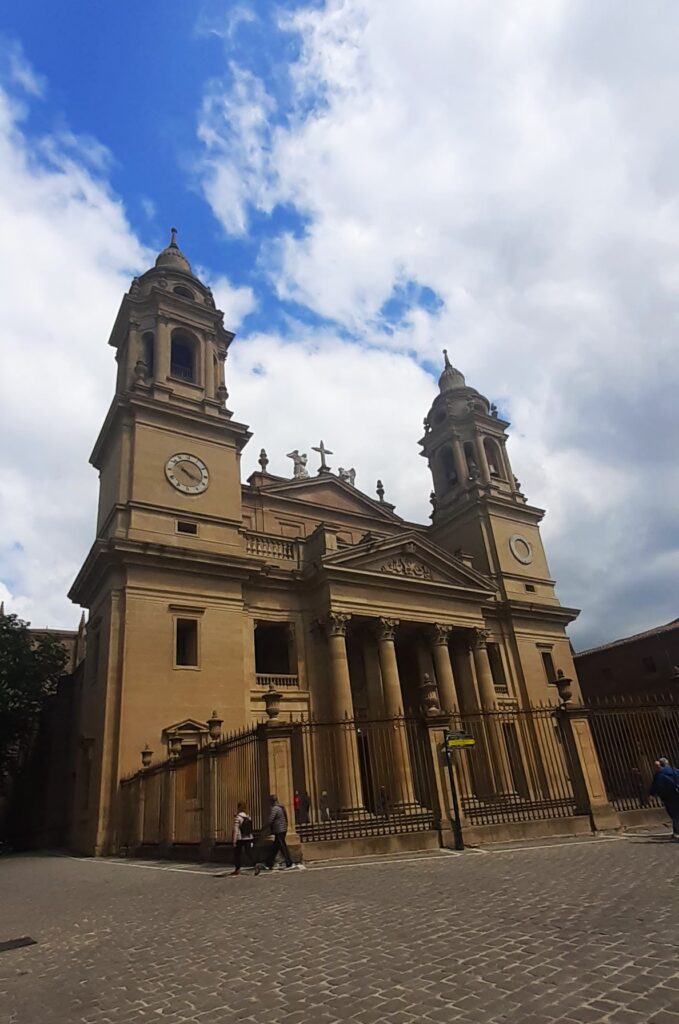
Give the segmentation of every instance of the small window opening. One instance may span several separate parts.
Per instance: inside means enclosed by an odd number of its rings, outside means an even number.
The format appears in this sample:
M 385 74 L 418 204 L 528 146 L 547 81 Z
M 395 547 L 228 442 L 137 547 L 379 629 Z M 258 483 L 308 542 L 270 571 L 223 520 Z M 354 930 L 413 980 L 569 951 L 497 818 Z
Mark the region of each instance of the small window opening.
M 177 521 L 176 526 L 177 532 L 186 534 L 197 535 L 198 532 L 198 528 L 196 523 L 189 522 L 185 521 Z
M 548 683 L 552 684 L 556 684 L 557 678 L 556 670 L 551 652 L 542 650 L 541 655 L 546 677 Z
M 194 366 L 194 348 L 190 340 L 179 335 L 172 337 L 171 352 L 171 376 L 183 379 L 189 381 L 194 381 L 195 377 Z
M 186 287 L 181 285 L 173 287 L 173 292 L 178 295 L 185 298 L 193 300 L 196 299 L 192 291 Z
M 498 445 L 491 438 L 485 438 L 483 443 L 490 474 L 491 476 L 499 478 L 503 477 L 502 466 Z
M 536 592 L 536 586 L 532 584 L 526 583 L 525 585 L 525 589 L 527 592 L 534 593 Z
M 458 479 L 453 452 L 449 447 L 445 447 L 441 450 L 440 461 L 442 469 L 444 486 L 447 491 L 457 484 Z
M 198 622 L 194 619 L 178 619 L 176 621 L 176 666 L 198 667 Z
M 657 671 L 657 667 L 655 661 L 652 657 L 648 656 L 642 658 L 642 664 L 644 671 L 648 674 L 653 674 Z
M 143 357 L 147 367 L 149 376 L 154 377 L 154 336 L 152 332 L 146 332 L 143 336 Z
M 261 622 L 256 625 L 255 632 L 255 668 L 256 674 L 279 674 L 284 675 L 291 674 L 289 635 L 289 627 L 287 623 L 269 623 Z
M 497 693 L 508 693 L 508 686 L 500 649 L 498 643 L 488 643 L 487 647 L 494 687 Z

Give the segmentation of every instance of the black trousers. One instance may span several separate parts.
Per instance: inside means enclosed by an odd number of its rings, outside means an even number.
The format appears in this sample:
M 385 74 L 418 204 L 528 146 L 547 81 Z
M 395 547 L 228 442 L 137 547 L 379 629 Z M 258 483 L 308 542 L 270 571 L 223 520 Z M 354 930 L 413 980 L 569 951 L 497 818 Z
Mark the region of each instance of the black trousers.
M 234 855 L 234 866 L 237 871 L 241 868 L 242 860 L 244 853 L 251 866 L 255 866 L 254 844 L 253 840 L 239 840 L 235 846 Z
M 278 851 L 284 857 L 287 868 L 292 866 L 292 860 L 286 842 L 286 833 L 279 833 L 273 835 L 273 842 L 269 850 L 265 863 L 268 868 L 273 868 Z

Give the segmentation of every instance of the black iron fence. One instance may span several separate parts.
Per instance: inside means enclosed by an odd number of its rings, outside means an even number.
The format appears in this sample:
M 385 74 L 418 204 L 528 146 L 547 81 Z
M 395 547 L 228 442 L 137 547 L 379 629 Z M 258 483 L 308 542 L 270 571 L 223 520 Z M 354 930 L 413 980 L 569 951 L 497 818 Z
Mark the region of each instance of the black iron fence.
M 660 757 L 667 757 L 673 765 L 679 764 L 679 704 L 673 695 L 656 698 L 632 697 L 589 703 L 588 708 L 589 722 L 600 763 L 609 800 L 617 810 L 629 810 L 662 805 L 658 799 L 648 796 L 654 773 L 654 762 Z
M 421 832 L 438 828 L 450 814 L 448 783 L 426 717 L 405 716 L 375 720 L 349 719 L 339 722 L 300 721 L 287 723 L 292 791 L 288 811 L 303 842 Z M 561 818 L 587 813 L 577 749 L 564 738 L 568 720 L 555 706 L 520 709 L 510 707 L 453 716 L 449 725 L 473 737 L 475 745 L 454 753 L 454 773 L 463 816 L 470 825 L 491 825 Z M 122 781 L 119 820 L 120 847 L 229 843 L 238 801 L 244 800 L 257 830 L 265 827 L 272 773 L 271 727 L 264 725 L 229 736 L 206 748 L 145 769 Z M 656 758 L 664 756 L 679 763 L 679 702 L 670 698 L 664 701 L 620 701 L 573 710 L 588 722 L 608 799 L 619 812 L 657 806 L 659 801 L 648 796 Z
M 520 710 L 509 708 L 454 716 L 453 728 L 463 730 L 474 738 L 475 746 L 455 754 L 461 803 L 465 818 L 473 824 L 494 824 L 566 817 L 576 814 L 576 804 L 572 783 L 573 774 L 553 706 Z
M 302 842 L 425 831 L 434 827 L 436 802 L 434 796 L 431 757 L 427 734 L 421 718 L 401 717 L 368 721 L 348 719 L 340 722 L 307 721 L 295 724 L 292 752 L 296 826 Z

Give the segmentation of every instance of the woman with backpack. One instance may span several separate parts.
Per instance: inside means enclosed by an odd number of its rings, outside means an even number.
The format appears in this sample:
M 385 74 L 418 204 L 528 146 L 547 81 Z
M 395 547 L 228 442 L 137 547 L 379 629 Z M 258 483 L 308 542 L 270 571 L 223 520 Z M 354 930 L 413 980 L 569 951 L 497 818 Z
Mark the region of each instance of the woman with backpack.
M 253 822 L 247 811 L 245 802 L 240 801 L 237 806 L 237 811 L 234 822 L 232 841 L 234 846 L 234 869 L 230 874 L 239 876 L 244 851 L 254 871 L 255 875 L 259 874 L 259 866 L 255 863 L 254 849 Z

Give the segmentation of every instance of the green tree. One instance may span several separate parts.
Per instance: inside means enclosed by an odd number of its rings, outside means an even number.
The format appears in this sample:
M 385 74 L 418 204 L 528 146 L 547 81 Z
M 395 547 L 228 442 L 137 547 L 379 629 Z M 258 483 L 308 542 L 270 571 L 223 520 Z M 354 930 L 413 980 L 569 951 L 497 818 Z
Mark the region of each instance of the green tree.
M 11 614 L 0 614 L 0 777 L 8 769 L 24 741 L 30 736 L 46 698 L 53 694 L 67 662 L 67 653 L 59 640 L 48 634 L 31 633 L 28 623 Z

